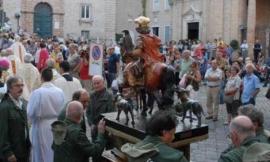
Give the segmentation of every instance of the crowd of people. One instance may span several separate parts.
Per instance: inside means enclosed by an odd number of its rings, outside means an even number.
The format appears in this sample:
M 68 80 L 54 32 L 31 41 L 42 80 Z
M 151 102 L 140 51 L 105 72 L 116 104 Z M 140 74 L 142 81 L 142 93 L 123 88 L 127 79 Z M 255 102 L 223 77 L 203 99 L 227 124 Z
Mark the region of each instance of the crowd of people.
M 67 40 L 63 41 L 54 36 L 45 40 L 33 35 L 27 35 L 18 36 L 12 33 L 1 33 L 0 40 L 1 57 L 0 62 L 0 92 L 1 96 L 0 111 L 0 161 L 16 162 L 65 162 L 90 161 L 101 161 L 101 155 L 109 140 L 105 134 L 105 121 L 99 116 L 103 113 L 116 111 L 113 101 L 113 95 L 118 91 L 113 82 L 121 75 L 123 63 L 118 46 L 112 46 L 105 48 L 104 65 L 103 75 L 89 76 L 89 42 L 83 41 Z M 227 113 L 227 121 L 223 124 L 230 124 L 230 137 L 232 141 L 232 146 L 221 154 L 219 161 L 242 161 L 244 153 L 248 146 L 270 148 L 257 142 L 270 143 L 270 133 L 263 128 L 263 114 L 254 108 L 256 104 L 256 97 L 261 88 L 262 75 L 261 66 L 270 62 L 263 59 L 262 48 L 258 40 L 254 46 L 254 58 L 250 58 L 248 54 L 248 45 L 245 40 L 240 46 L 235 39 L 228 45 L 221 39 L 205 43 L 198 41 L 185 40 L 177 42 L 172 41 L 168 44 L 164 44 L 160 49 L 163 54 L 165 63 L 174 70 L 175 78 L 175 85 L 185 89 L 189 92 L 189 99 L 197 100 L 199 91 L 202 86 L 206 86 L 207 96 L 207 120 L 219 121 L 219 105 L 226 103 Z M 134 151 L 144 152 L 143 146 L 150 143 L 155 150 L 150 158 L 154 161 L 187 161 L 182 152 L 172 148 L 167 144 L 173 141 L 176 127 L 178 123 L 172 114 L 157 111 L 147 123 L 146 131 L 148 136 L 141 142 L 135 145 L 123 145 L 122 150 L 129 158 L 133 158 Z M 268 84 L 269 71 L 267 70 L 264 82 Z

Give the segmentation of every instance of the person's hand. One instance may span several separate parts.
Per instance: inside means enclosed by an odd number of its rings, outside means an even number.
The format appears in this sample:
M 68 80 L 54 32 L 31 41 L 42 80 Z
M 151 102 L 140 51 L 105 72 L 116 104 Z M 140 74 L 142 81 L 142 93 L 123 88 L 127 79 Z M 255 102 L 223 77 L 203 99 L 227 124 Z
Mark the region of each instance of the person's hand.
M 103 119 L 101 119 L 98 124 L 98 133 L 104 134 L 105 132 L 105 120 Z
M 7 158 L 8 162 L 17 162 L 17 160 L 14 154 L 13 154 Z

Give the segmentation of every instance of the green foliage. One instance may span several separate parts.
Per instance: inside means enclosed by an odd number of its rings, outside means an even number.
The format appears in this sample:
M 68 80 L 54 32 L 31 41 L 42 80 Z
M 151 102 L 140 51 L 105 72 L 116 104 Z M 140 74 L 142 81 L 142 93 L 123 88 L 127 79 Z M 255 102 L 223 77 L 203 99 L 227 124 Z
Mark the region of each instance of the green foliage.
M 230 42 L 230 46 L 234 49 L 232 50 L 237 50 L 241 47 L 239 47 L 239 42 L 237 40 L 233 40 Z

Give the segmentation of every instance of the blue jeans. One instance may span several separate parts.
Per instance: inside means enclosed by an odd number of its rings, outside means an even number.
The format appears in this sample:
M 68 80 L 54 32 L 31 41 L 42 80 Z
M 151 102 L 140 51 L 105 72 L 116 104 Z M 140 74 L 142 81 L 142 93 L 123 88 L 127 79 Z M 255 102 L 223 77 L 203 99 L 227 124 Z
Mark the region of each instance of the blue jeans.
M 107 82 L 107 88 L 111 88 L 112 82 L 116 77 L 116 73 L 108 73 L 106 78 Z

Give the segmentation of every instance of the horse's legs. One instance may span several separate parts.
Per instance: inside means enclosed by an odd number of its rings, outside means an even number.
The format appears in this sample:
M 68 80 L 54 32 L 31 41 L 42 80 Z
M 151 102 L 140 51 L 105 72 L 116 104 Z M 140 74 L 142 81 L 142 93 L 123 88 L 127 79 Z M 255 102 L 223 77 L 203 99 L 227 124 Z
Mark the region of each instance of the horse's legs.
M 150 114 L 152 114 L 153 109 L 154 105 L 155 97 L 153 94 L 149 93 L 146 94 L 148 94 L 147 107 L 149 107 L 150 108 L 149 113 Z
M 139 102 L 140 99 L 139 94 L 136 90 L 135 96 L 136 94 L 135 98 L 136 96 L 136 109 L 137 111 L 141 109 L 140 104 L 140 100 Z
M 147 111 L 146 96 L 146 91 L 143 89 L 141 90 L 140 91 L 142 101 L 143 109 L 141 113 L 142 116 L 147 116 L 146 110 Z

